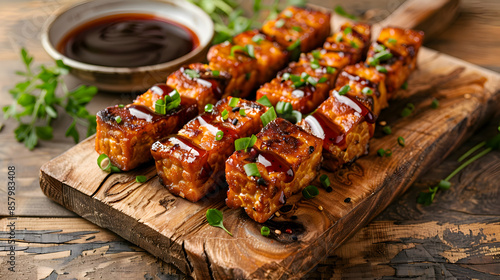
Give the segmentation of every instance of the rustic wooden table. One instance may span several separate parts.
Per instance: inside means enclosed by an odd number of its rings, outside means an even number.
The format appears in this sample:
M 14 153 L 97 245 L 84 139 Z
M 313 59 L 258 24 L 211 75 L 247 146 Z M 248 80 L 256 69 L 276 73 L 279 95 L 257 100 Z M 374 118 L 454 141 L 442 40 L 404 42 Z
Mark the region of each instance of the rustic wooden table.
M 452 180 L 452 189 L 439 194 L 433 205 L 425 207 L 415 203 L 419 192 L 433 185 L 458 166 L 457 158 L 471 147 L 496 133 L 500 118 L 498 113 L 489 123 L 477 130 L 473 137 L 452 152 L 447 159 L 422 177 L 398 200 L 309 273 L 307 278 L 395 278 L 412 277 L 425 279 L 457 277 L 464 278 L 492 279 L 500 276 L 500 244 L 497 239 L 500 232 L 500 152 L 496 151 L 490 153 L 465 169 Z M 71 121 L 63 118 L 54 122 L 54 140 L 43 143 L 33 151 L 29 151 L 13 137 L 14 123 L 8 121 L 0 134 L 0 181 L 2 186 L 0 193 L 0 279 L 93 279 L 97 278 L 156 279 L 179 279 L 185 277 L 174 267 L 161 261 L 112 233 L 90 223 L 46 198 L 40 190 L 38 180 L 40 165 L 75 145 L 72 140 L 63 136 Z M 426 44 L 426 46 L 500 73 L 500 2 L 493 0 L 470 1 L 461 2 L 459 16 L 445 32 Z M 23 67 L 18 55 L 21 46 L 26 47 L 35 57 L 36 63 L 52 63 L 41 47 L 39 36 L 41 25 L 56 8 L 72 0 L 47 1 L 39 0 L 4 1 L 0 13 L 3 23 L 0 27 L 0 107 L 12 103 L 8 90 L 19 80 L 13 73 Z M 15 197 L 16 239 L 15 272 L 9 271 L 8 258 L 9 214 L 7 204 L 7 180 L 8 166 L 15 166 L 17 190 Z M 404 0 L 365 0 L 342 4 L 346 10 L 358 14 L 368 13 L 383 17 L 398 7 Z M 92 114 L 111 104 L 127 103 L 135 97 L 130 94 L 103 94 L 96 95 L 87 108 Z M 313 3 L 332 8 L 341 1 L 317 1 Z M 69 80 L 73 85 L 79 81 Z

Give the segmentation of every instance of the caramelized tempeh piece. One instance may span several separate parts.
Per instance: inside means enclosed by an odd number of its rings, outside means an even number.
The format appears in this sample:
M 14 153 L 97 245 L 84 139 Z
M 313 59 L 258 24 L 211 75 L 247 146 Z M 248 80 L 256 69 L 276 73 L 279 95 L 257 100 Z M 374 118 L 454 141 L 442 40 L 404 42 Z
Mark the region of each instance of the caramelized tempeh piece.
M 319 138 L 323 139 L 323 154 L 324 160 L 323 167 L 332 171 L 344 164 L 352 161 L 368 152 L 368 143 L 373 134 L 375 125 L 375 117 L 367 107 L 371 104 L 365 100 L 361 100 L 353 96 L 347 95 L 340 95 L 334 90 L 330 97 L 311 115 L 302 120 L 299 125 Z
M 236 35 L 233 39 L 234 44 L 244 47 L 248 45 L 252 45 L 254 54 L 257 61 L 258 71 L 257 83 L 262 84 L 272 79 L 280 69 L 282 69 L 287 63 L 289 59 L 288 52 L 281 47 L 278 43 L 274 42 L 270 37 L 260 33 L 256 30 L 250 30 Z
M 247 53 L 233 48 L 235 45 L 229 42 L 225 42 L 220 44 L 212 46 L 209 51 L 207 56 L 209 61 L 209 67 L 213 70 L 226 71 L 232 76 L 224 92 L 223 97 L 231 96 L 246 97 L 254 90 L 257 85 L 259 77 L 257 60 Z
M 150 150 L 155 160 L 160 181 L 173 193 L 194 202 L 200 199 L 223 181 L 225 160 L 234 152 L 234 141 L 241 137 L 245 137 L 258 132 L 262 127 L 261 115 L 267 111 L 267 107 L 255 102 L 240 99 L 234 107 L 230 106 L 231 96 L 216 103 L 211 113 L 205 113 L 192 120 L 181 129 L 178 134 L 154 143 Z M 219 131 L 224 132 L 221 140 L 216 140 Z M 227 119 L 223 119 L 223 112 L 227 112 Z M 239 110 L 245 110 L 244 117 Z
M 178 130 L 183 124 L 196 115 L 198 111 L 196 103 L 193 99 L 183 98 L 181 104 L 178 108 L 172 110 L 163 115 L 155 113 L 152 109 L 155 101 L 162 98 L 173 90 L 165 85 L 155 85 L 144 94 L 138 97 L 135 103 L 122 107 L 119 106 L 109 107 L 97 113 L 97 129 L 95 145 L 96 151 L 100 154 L 106 154 L 114 165 L 125 171 L 130 170 L 152 159 L 149 151 L 151 144 L 161 138 Z
M 341 30 L 326 39 L 326 41 L 322 47 L 328 51 L 341 52 L 345 53 L 345 56 L 350 58 L 350 63 L 348 64 L 353 64 L 361 60 L 366 52 L 369 46 L 370 39 L 371 33 L 371 26 L 366 24 L 358 23 L 353 24 L 348 22 L 341 26 Z
M 322 146 L 322 140 L 308 133 L 299 127 L 283 119 L 279 118 L 271 122 L 258 134 L 256 144 L 248 151 L 236 151 L 226 162 L 226 179 L 229 186 L 226 203 L 231 208 L 243 207 L 248 215 L 257 222 L 262 223 L 269 219 L 286 201 L 291 195 L 300 191 L 316 177 L 320 166 Z M 244 165 L 253 163 L 257 166 L 261 177 L 253 176 L 247 176 Z
M 214 104 L 221 99 L 227 84 L 231 78 L 230 74 L 224 71 L 212 71 L 207 64 L 195 63 L 182 67 L 170 75 L 167 80 L 167 85 L 177 90 L 181 96 L 197 100 L 199 112 L 202 113 L 206 104 Z
M 300 43 L 300 52 L 308 52 L 321 45 L 321 44 L 330 33 L 330 14 L 306 8 L 292 7 L 288 7 L 280 13 L 276 19 L 268 21 L 262 26 L 262 32 L 274 38 L 279 44 L 288 48 L 292 47 L 298 43 Z
M 304 113 L 308 113 L 316 109 L 318 105 L 328 97 L 329 90 L 333 87 L 337 73 L 335 69 L 320 65 L 317 60 L 313 65 L 308 56 L 303 56 L 299 62 L 293 62 L 286 68 L 279 73 L 277 77 L 270 82 L 263 85 L 257 92 L 257 100 L 266 95 L 274 106 L 280 101 L 288 102 L 292 104 L 294 110 Z
M 420 31 L 396 28 L 383 28 L 378 38 L 377 42 L 372 43 L 367 55 L 367 63 L 373 66 L 379 65 L 379 70 L 385 72 L 387 77 L 386 82 L 387 89 L 390 99 L 397 89 L 399 89 L 408 78 L 411 72 L 415 70 L 418 51 L 423 42 L 424 33 Z

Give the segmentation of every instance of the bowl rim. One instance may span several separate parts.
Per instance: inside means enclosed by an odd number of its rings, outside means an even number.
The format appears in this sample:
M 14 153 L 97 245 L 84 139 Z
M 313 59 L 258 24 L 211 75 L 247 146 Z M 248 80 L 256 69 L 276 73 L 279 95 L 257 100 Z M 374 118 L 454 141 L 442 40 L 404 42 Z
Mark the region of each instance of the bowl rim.
M 64 64 L 72 68 L 92 72 L 98 72 L 108 74 L 129 74 L 147 72 L 154 72 L 163 70 L 178 65 L 195 57 L 209 45 L 213 39 L 215 30 L 213 22 L 207 13 L 197 6 L 185 0 L 146 0 L 150 2 L 156 2 L 160 4 L 170 3 L 182 7 L 188 12 L 202 17 L 206 20 L 211 33 L 208 42 L 204 44 L 199 44 L 195 49 L 180 57 L 170 61 L 152 65 L 133 67 L 117 67 L 103 66 L 85 63 L 70 58 L 59 52 L 49 39 L 49 33 L 54 23 L 61 15 L 70 10 L 92 2 L 120 2 L 117 0 L 86 0 L 76 3 L 72 3 L 64 5 L 51 14 L 42 27 L 41 38 L 42 45 L 46 52 L 55 60 L 62 60 Z M 193 30 L 194 33 L 198 35 L 197 31 Z M 128 2 L 136 2 L 134 1 L 128 0 Z

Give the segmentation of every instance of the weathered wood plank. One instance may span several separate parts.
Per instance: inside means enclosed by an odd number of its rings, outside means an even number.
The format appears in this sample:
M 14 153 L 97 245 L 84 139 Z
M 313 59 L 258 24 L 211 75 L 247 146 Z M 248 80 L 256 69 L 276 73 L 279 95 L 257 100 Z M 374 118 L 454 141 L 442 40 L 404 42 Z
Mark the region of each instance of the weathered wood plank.
M 356 161 L 352 166 L 329 175 L 335 191 L 331 193 L 321 192 L 317 199 L 305 201 L 296 197 L 292 211 L 272 219 L 267 225 L 273 229 L 291 229 L 293 234 L 272 234 L 270 238 L 261 237 L 260 226 L 247 218 L 241 211 L 227 209 L 224 204 L 222 192 L 197 203 L 193 203 L 174 197 L 156 181 L 152 167 L 146 167 L 132 172 L 109 175 L 100 171 L 95 162 L 97 155 L 93 150 L 93 138 L 88 139 L 42 167 L 41 187 L 46 194 L 69 209 L 89 220 L 111 230 L 168 262 L 174 263 L 181 271 L 200 278 L 213 277 L 217 278 L 238 277 L 275 278 L 302 275 L 384 209 L 393 200 L 405 191 L 420 174 L 441 160 L 467 137 L 488 117 L 500 98 L 498 75 L 424 48 L 419 58 L 420 69 L 409 80 L 409 91 L 402 91 L 391 107 L 381 117 L 393 127 L 393 135 L 377 136 L 371 142 L 371 154 Z M 211 227 L 205 221 L 205 213 L 207 208 L 218 208 L 224 212 L 226 225 L 234 235 L 234 239 L 221 230 Z M 412 116 L 405 118 L 397 117 L 408 101 L 414 103 L 416 108 Z M 381 158 L 375 154 L 378 148 L 392 149 L 393 157 Z M 134 181 L 137 174 L 146 174 L 151 178 L 146 184 L 139 184 Z M 441 100 L 439 110 L 430 109 L 430 100 L 435 97 Z M 399 147 L 396 140 L 397 136 L 404 136 L 408 145 L 404 148 Z M 351 202 L 345 204 L 344 199 L 349 197 Z M 323 206 L 323 211 L 318 210 L 319 205 Z

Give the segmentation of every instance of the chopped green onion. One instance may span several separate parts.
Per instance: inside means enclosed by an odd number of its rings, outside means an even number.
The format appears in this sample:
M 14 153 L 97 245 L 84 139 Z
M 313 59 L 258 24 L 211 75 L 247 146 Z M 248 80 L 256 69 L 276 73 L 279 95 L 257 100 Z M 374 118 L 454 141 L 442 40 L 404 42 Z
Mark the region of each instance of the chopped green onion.
M 378 65 L 376 65 L 376 70 L 382 73 L 386 73 L 388 72 L 386 68 L 382 66 Z
M 280 28 L 284 26 L 285 22 L 285 21 L 284 19 L 280 19 L 275 22 L 275 27 Z
M 236 151 L 241 150 L 245 150 L 245 153 L 249 145 L 250 139 L 250 137 L 241 137 L 243 138 L 236 139 L 234 143 L 235 145 L 235 149 Z
M 207 104 L 206 106 L 205 104 L 204 111 L 210 113 L 213 111 L 213 106 L 214 108 L 213 104 Z
M 162 99 L 160 99 L 156 101 L 154 106 L 155 110 L 156 113 L 164 115 L 165 113 L 166 115 L 166 110 L 165 101 Z
M 386 151 L 384 150 L 386 149 L 381 148 L 378 150 L 377 151 L 378 156 L 383 157 L 384 156 Z
M 388 43 L 394 44 L 397 43 L 397 40 L 393 38 L 389 38 L 388 41 Z
M 245 109 L 240 109 L 239 112 L 240 116 L 246 116 L 246 112 Z
M 385 155 L 387 157 L 391 156 L 392 155 L 392 151 L 389 149 L 385 150 L 384 156 Z
M 393 57 L 392 53 L 387 51 L 383 51 L 383 52 L 376 53 L 373 57 L 375 59 L 379 61 L 384 61 L 389 59 Z
M 288 51 L 291 51 L 298 48 L 298 46 L 299 48 L 301 44 L 301 40 L 299 39 L 296 40 L 296 41 L 289 46 L 287 48 Z
M 320 78 L 317 82 L 318 83 L 323 83 L 327 82 L 328 79 L 325 77 Z
M 326 188 L 330 186 L 331 185 L 328 175 L 324 174 L 320 176 L 320 180 L 324 188 Z
M 121 123 L 122 120 L 120 116 L 116 116 L 115 119 L 115 120 L 118 124 Z
M 257 100 L 255 101 L 267 107 L 269 107 L 273 106 L 272 104 L 266 95 L 264 95 L 264 96 Z
M 386 47 L 385 46 L 381 44 L 377 44 L 375 47 L 375 52 L 381 52 L 386 50 Z
M 199 75 L 198 71 L 191 69 L 184 69 L 184 73 L 192 79 L 198 78 L 200 77 L 200 73 Z
M 316 85 L 318 81 L 314 78 L 310 76 L 308 77 L 307 78 L 306 82 L 314 86 L 316 86 Z
M 369 57 L 367 60 L 368 64 L 371 66 L 375 66 L 379 64 L 379 61 L 376 59 L 372 57 Z
M 293 12 L 292 12 L 289 10 L 285 10 L 284 12 L 283 10 L 283 15 L 288 18 L 291 18 L 293 16 Z
M 407 103 L 406 106 L 408 108 L 412 111 L 415 109 L 415 105 L 412 103 Z
M 431 107 L 434 109 L 438 108 L 439 104 L 439 101 L 435 98 L 432 100 Z
M 284 73 L 281 78 L 282 78 L 283 81 L 286 81 L 290 79 L 291 74 L 289 73 Z
M 224 134 L 224 132 L 222 131 L 217 131 L 215 139 L 218 141 L 219 141 L 223 138 Z
M 343 33 L 347 35 L 347 34 L 351 34 L 352 32 L 352 28 L 350 27 L 346 27 L 343 31 Z
M 125 105 L 121 104 L 117 106 L 120 108 L 124 108 L 124 106 Z
M 236 107 L 240 99 L 241 98 L 231 97 L 230 101 L 229 102 L 229 106 L 234 108 L 235 107 Z
M 143 183 L 147 181 L 147 177 L 143 175 L 140 175 L 136 176 L 136 182 L 141 183 Z
M 256 34 L 256 35 L 252 37 L 252 41 L 258 44 L 260 44 L 262 40 L 263 41 L 265 39 L 264 35 L 260 34 Z
M 445 180 L 441 180 L 438 185 L 439 188 L 445 190 L 449 189 L 451 187 L 451 183 L 450 182 Z
M 247 176 L 261 177 L 261 175 L 256 164 L 257 163 L 249 163 L 245 165 L 244 164 L 244 169 L 246 173 Z
M 382 129 L 383 132 L 388 135 L 392 134 L 392 130 L 390 126 L 384 126 Z
M 279 101 L 276 106 L 276 112 L 281 115 L 283 115 L 290 114 L 293 110 L 292 104 L 288 102 L 280 101 Z
M 102 154 L 98 157 L 97 161 L 99 168 L 104 171 L 109 172 L 110 167 L 111 169 L 112 164 L 109 158 L 106 154 Z M 108 160 L 108 164 L 104 167 L 102 166 L 102 162 L 106 159 Z
M 314 59 L 319 60 L 321 59 L 321 54 L 320 50 L 313 50 L 311 53 Z
M 406 90 L 408 87 L 408 82 L 406 81 L 402 84 L 401 89 L 402 89 Z
M 357 48 L 355 49 L 359 48 L 358 44 L 354 41 L 350 41 L 350 45 L 354 48 Z
M 350 86 L 348 85 L 346 85 L 342 87 L 338 92 L 339 95 L 346 95 L 350 90 Z
M 327 73 L 330 74 L 331 74 L 335 73 L 336 69 L 336 68 L 329 66 L 327 66 Z
M 402 147 L 405 147 L 405 140 L 404 138 L 400 136 L 400 138 L 399 136 L 397 140 L 398 144 Z
M 372 89 L 368 87 L 364 87 L 362 90 L 362 93 L 366 95 L 371 95 L 373 94 L 373 90 Z
M 266 237 L 269 236 L 270 232 L 270 229 L 266 226 L 262 226 L 261 229 L 261 235 Z
M 179 93 L 175 88 L 173 91 L 169 93 L 170 94 L 165 97 L 168 97 L 171 101 L 167 103 L 166 101 L 166 111 L 169 111 L 176 108 L 180 105 L 181 101 L 181 97 Z
M 218 70 L 212 70 L 212 75 L 216 77 L 218 77 L 220 75 L 220 71 Z
M 411 116 L 412 110 L 407 107 L 403 109 L 401 113 L 401 116 L 404 117 L 408 117 L 410 114 Z
M 310 65 L 312 69 L 317 69 L 321 67 L 321 65 L 320 65 L 318 60 L 315 59 L 311 61 Z
M 264 127 L 270 122 L 276 119 L 277 117 L 274 107 L 270 107 L 265 113 L 260 116 L 262 117 L 260 117 Z
M 298 32 L 301 32 L 302 30 L 302 28 L 298 26 L 293 26 L 292 29 Z
M 247 49 L 245 47 L 237 45 L 233 46 L 232 45 L 230 52 L 230 56 L 233 57 L 235 56 L 235 52 L 237 51 L 241 51 L 245 53 L 246 53 Z
M 257 137 L 256 136 L 252 134 L 252 136 L 250 138 L 250 142 L 249 142 L 247 147 L 253 147 L 255 144 L 257 140 Z
M 346 12 L 342 7 L 343 6 L 337 5 L 334 9 L 335 13 L 336 13 L 342 16 L 349 18 L 353 20 L 358 20 L 358 18 L 357 17 Z
M 335 39 L 336 42 L 342 42 L 343 38 L 343 35 L 342 34 L 338 34 Z
M 310 185 L 306 187 L 302 190 L 302 195 L 307 199 L 311 199 L 315 197 L 319 194 L 319 191 L 316 186 Z
M 250 44 L 248 44 L 245 46 L 247 54 L 252 58 L 255 58 L 255 55 L 254 46 Z
M 221 117 L 222 115 L 223 120 L 227 120 L 228 118 L 228 114 L 229 114 L 227 110 L 225 108 L 221 113 Z
M 305 80 L 306 79 L 310 76 L 308 73 L 304 72 L 302 72 L 300 76 L 300 78 Z

